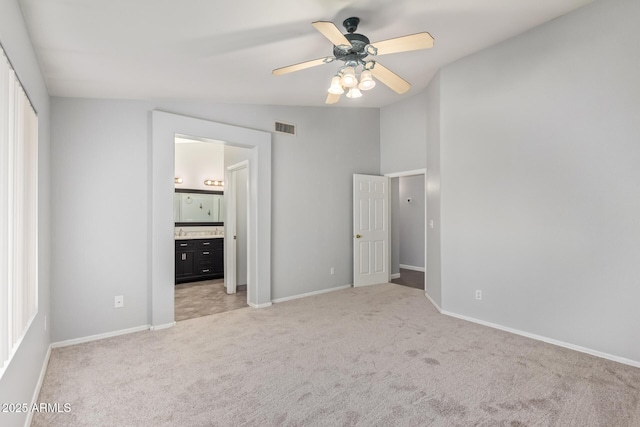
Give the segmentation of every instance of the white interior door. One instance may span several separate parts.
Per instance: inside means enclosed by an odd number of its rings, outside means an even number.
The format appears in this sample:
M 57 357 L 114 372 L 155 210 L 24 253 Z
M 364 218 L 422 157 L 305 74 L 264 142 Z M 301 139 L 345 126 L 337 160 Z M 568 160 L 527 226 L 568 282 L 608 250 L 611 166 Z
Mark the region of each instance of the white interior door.
M 228 167 L 225 173 L 225 192 L 223 205 L 225 213 L 225 285 L 227 294 L 236 294 L 238 281 L 241 280 L 240 284 L 247 284 L 247 294 L 248 302 L 250 296 L 248 267 L 249 257 L 247 246 L 249 232 L 248 219 L 250 214 L 248 174 L 250 163 L 246 160 Z
M 225 256 L 224 280 L 227 294 L 235 294 L 237 287 L 236 260 L 236 221 L 237 217 L 236 212 L 236 178 L 236 170 L 228 168 L 225 174 L 225 198 L 227 198 L 225 202 Z
M 389 243 L 390 238 L 388 225 L 389 205 L 389 178 L 381 176 L 362 175 L 354 174 L 353 183 L 353 220 L 354 258 L 353 262 L 354 268 L 354 286 L 363 286 L 381 283 L 386 283 L 390 280 L 388 267 Z

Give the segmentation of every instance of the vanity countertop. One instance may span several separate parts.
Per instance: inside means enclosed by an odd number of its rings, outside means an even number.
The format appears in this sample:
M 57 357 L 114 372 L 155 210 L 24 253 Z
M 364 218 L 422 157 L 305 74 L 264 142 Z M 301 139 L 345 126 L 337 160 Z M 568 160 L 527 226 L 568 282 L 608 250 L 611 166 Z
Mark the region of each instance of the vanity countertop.
M 176 240 L 184 240 L 203 239 L 207 239 L 224 238 L 224 235 L 185 235 L 181 236 L 175 235 L 174 238 Z

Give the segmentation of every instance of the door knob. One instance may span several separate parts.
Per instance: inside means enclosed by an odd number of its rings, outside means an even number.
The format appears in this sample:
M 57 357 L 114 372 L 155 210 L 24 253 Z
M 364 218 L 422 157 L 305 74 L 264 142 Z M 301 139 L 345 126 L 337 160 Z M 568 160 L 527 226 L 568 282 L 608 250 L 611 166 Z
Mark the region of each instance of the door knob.
M 362 237 L 360 234 L 356 234 L 355 238 L 356 237 L 358 239 Z

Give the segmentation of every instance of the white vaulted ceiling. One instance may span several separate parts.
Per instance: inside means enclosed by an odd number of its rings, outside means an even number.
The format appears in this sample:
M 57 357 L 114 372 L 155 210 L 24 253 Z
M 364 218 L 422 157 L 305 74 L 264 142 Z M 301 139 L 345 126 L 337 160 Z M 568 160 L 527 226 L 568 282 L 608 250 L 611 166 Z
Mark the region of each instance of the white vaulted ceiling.
M 358 100 L 341 99 L 339 106 L 379 107 L 393 103 L 422 90 L 441 66 L 530 29 L 588 3 L 593 0 L 270 0 L 19 0 L 51 95 L 66 97 L 149 99 L 177 98 L 202 99 L 224 103 L 323 106 L 331 78 L 340 64 L 333 63 L 277 77 L 271 74 L 272 69 L 332 54 L 332 44 L 311 26 L 311 21 L 331 20 L 343 31 L 342 21 L 349 16 L 360 16 L 361 22 L 357 32 L 366 35 L 372 42 L 428 30 L 436 41 L 433 49 L 388 55 L 380 58 L 380 62 L 411 83 L 413 88 L 402 97 L 381 84 Z

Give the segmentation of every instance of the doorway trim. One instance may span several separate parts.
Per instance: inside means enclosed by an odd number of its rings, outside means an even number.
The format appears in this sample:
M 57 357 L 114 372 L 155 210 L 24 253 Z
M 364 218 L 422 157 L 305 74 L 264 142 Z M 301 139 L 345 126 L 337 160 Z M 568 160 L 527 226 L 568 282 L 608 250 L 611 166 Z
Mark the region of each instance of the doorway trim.
M 243 161 L 227 167 L 225 173 L 226 191 L 229 197 L 226 201 L 225 225 L 231 225 L 225 232 L 225 287 L 227 293 L 235 293 L 237 288 L 237 241 L 235 237 L 237 233 L 237 187 L 236 172 L 246 169 L 250 175 L 250 164 L 248 160 Z M 247 270 L 247 304 L 251 301 L 251 278 Z M 247 226 L 247 241 L 249 241 L 252 231 L 248 223 Z M 247 211 L 246 218 L 250 218 L 250 203 L 247 203 Z M 249 263 L 250 253 L 247 253 L 247 266 Z M 248 188 L 247 200 L 251 190 Z
M 425 217 L 424 250 L 424 278 L 423 289 L 426 295 L 427 285 L 427 237 L 429 225 L 427 219 L 427 168 L 419 169 L 399 172 L 389 173 L 383 175 L 389 178 L 395 178 L 424 175 L 424 213 Z M 391 275 L 391 247 L 390 250 L 390 254 L 388 258 L 389 266 L 389 272 Z M 391 215 L 389 215 L 388 224 L 389 230 L 391 230 Z
M 271 306 L 271 165 L 272 143 L 270 133 L 161 111 L 153 110 L 151 114 L 150 158 L 148 191 L 150 200 L 148 211 L 150 228 L 148 242 L 149 264 L 149 321 L 152 330 L 174 326 L 174 282 L 175 278 L 173 201 L 174 183 L 174 141 L 176 134 L 188 135 L 220 141 L 228 145 L 251 149 L 251 167 L 248 178 L 250 188 L 248 225 L 254 231 L 247 242 L 250 255 L 249 274 L 255 279 L 252 284 L 250 305 L 257 308 Z

